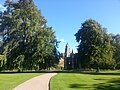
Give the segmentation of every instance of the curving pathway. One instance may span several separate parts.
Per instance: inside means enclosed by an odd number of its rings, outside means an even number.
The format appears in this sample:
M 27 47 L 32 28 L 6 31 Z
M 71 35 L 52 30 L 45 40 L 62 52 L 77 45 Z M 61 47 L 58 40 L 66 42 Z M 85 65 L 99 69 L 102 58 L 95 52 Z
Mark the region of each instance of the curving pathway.
M 44 74 L 33 78 L 19 85 L 15 88 L 12 90 L 49 90 L 49 82 L 51 78 L 52 77 L 58 73 L 46 73 L 48 74 Z

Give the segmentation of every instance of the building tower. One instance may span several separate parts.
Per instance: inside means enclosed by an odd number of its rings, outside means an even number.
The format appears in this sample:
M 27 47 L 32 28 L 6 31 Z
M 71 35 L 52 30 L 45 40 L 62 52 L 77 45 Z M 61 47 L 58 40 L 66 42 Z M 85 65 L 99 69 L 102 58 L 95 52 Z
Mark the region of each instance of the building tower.
M 67 42 L 65 49 L 65 57 L 70 57 L 70 53 L 71 55 L 69 44 Z
M 72 63 L 71 62 L 71 52 L 68 42 L 65 47 L 65 53 L 64 57 L 65 55 L 64 60 L 64 69 L 70 69 Z
M 71 57 L 72 69 L 74 69 L 74 54 L 72 49 Z

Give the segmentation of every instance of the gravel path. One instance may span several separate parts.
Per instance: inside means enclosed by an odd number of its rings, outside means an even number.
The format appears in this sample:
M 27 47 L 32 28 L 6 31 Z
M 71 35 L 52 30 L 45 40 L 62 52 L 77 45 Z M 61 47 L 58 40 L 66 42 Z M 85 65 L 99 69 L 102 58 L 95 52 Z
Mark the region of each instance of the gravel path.
M 19 85 L 15 88 L 12 90 L 49 90 L 49 82 L 52 76 L 53 78 L 53 76 L 57 74 L 55 73 L 46 73 L 48 74 L 44 74 L 33 78 Z

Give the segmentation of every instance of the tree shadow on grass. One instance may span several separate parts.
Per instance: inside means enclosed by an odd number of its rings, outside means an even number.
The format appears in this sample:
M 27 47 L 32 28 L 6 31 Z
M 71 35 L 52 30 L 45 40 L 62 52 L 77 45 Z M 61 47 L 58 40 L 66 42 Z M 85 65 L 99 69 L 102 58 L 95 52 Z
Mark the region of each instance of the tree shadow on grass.
M 113 75 L 120 76 L 120 71 L 118 72 L 109 72 L 111 73 L 107 72 L 101 72 L 89 71 L 84 71 L 80 70 L 82 71 L 76 70 L 65 70 L 63 71 L 54 71 L 52 72 L 59 73 L 72 73 L 79 74 L 83 74 L 96 75 Z
M 97 78 L 95 79 L 93 80 L 107 80 L 109 79 L 101 78 Z
M 85 88 L 83 89 L 87 88 L 85 89 L 88 90 L 90 88 L 95 88 L 95 90 L 120 90 L 120 78 L 115 79 L 114 77 L 112 80 L 111 78 L 108 82 L 104 83 L 95 84 L 91 85 L 83 84 L 76 84 L 74 83 L 69 85 L 69 88 L 75 88 L 73 89 L 82 88 L 80 89 Z M 105 80 L 103 79 L 94 79 L 97 80 Z
M 61 71 L 57 70 L 59 71 L 55 70 L 53 71 L 45 70 L 33 71 L 29 70 L 31 71 L 25 71 L 21 72 L 13 71 L 3 72 L 5 71 L 0 72 L 0 74 L 10 74 L 23 73 L 69 73 L 82 74 L 96 75 L 113 75 L 120 76 L 120 72 L 115 72 L 111 73 L 101 72 L 87 71 L 84 71 L 80 70 L 82 71 L 76 70 L 65 70 Z
M 96 73 L 98 72 L 80 72 L 84 74 L 97 75 L 113 75 L 120 76 L 120 72 L 107 73 L 105 71 L 104 73 L 100 72 Z
M 73 88 L 79 88 L 87 86 L 86 84 L 70 84 L 70 86 L 68 87 Z
M 120 90 L 120 78 L 116 79 L 112 79 L 106 83 L 95 84 L 96 87 L 97 85 L 96 89 L 99 90 Z
M 14 74 L 27 73 L 54 73 L 54 71 L 42 70 L 44 71 L 25 71 L 21 72 L 13 71 L 9 71 L 5 72 L 7 71 L 3 72 L 5 71 L 1 72 L 0 73 L 1 74 Z

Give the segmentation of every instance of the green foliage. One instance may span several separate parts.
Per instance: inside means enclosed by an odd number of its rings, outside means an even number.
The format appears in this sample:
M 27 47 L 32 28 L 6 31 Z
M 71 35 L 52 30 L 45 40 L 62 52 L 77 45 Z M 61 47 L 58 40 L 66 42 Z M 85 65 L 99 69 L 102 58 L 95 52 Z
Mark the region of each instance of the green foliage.
M 113 68 L 114 67 L 113 52 L 113 48 L 110 43 L 111 38 L 106 32 L 105 28 L 102 28 L 100 24 L 94 20 L 90 19 L 88 20 L 86 20 L 82 25 L 81 30 L 80 28 L 76 34 L 75 33 L 76 39 L 76 40 L 79 44 L 78 49 L 79 61 L 81 64 L 82 68 L 97 68 L 99 67 L 105 69 L 109 68 Z
M 52 63 L 53 64 L 47 67 L 53 66 L 55 62 L 54 61 L 53 57 L 54 57 L 54 49 L 56 48 L 55 43 L 56 43 L 55 34 L 52 29 L 52 28 L 47 26 L 46 23 L 47 22 L 45 18 L 41 15 L 41 13 L 34 4 L 33 0 L 19 0 L 16 2 L 12 2 L 14 1 L 7 0 L 5 3 L 6 8 L 7 6 L 7 11 L 4 12 L 2 17 L 3 22 L 1 24 L 2 28 L 4 32 L 4 36 L 3 40 L 4 42 L 3 47 L 4 45 L 3 54 L 6 56 L 7 60 L 6 65 L 6 69 L 33 69 L 37 70 L 40 69 L 47 68 L 46 64 L 49 64 L 50 61 L 53 61 Z M 48 57 L 52 57 L 50 58 L 48 60 Z M 7 12 L 7 17 L 6 15 Z M 5 22 L 5 26 L 4 24 Z
M 112 40 L 111 44 L 115 47 L 114 54 L 114 58 L 116 62 L 115 65 L 117 66 L 114 68 L 119 69 L 120 69 L 120 35 L 118 33 L 117 35 L 111 34 L 112 38 Z
M 0 71 L 4 69 L 4 67 L 6 60 L 4 55 L 0 55 Z

